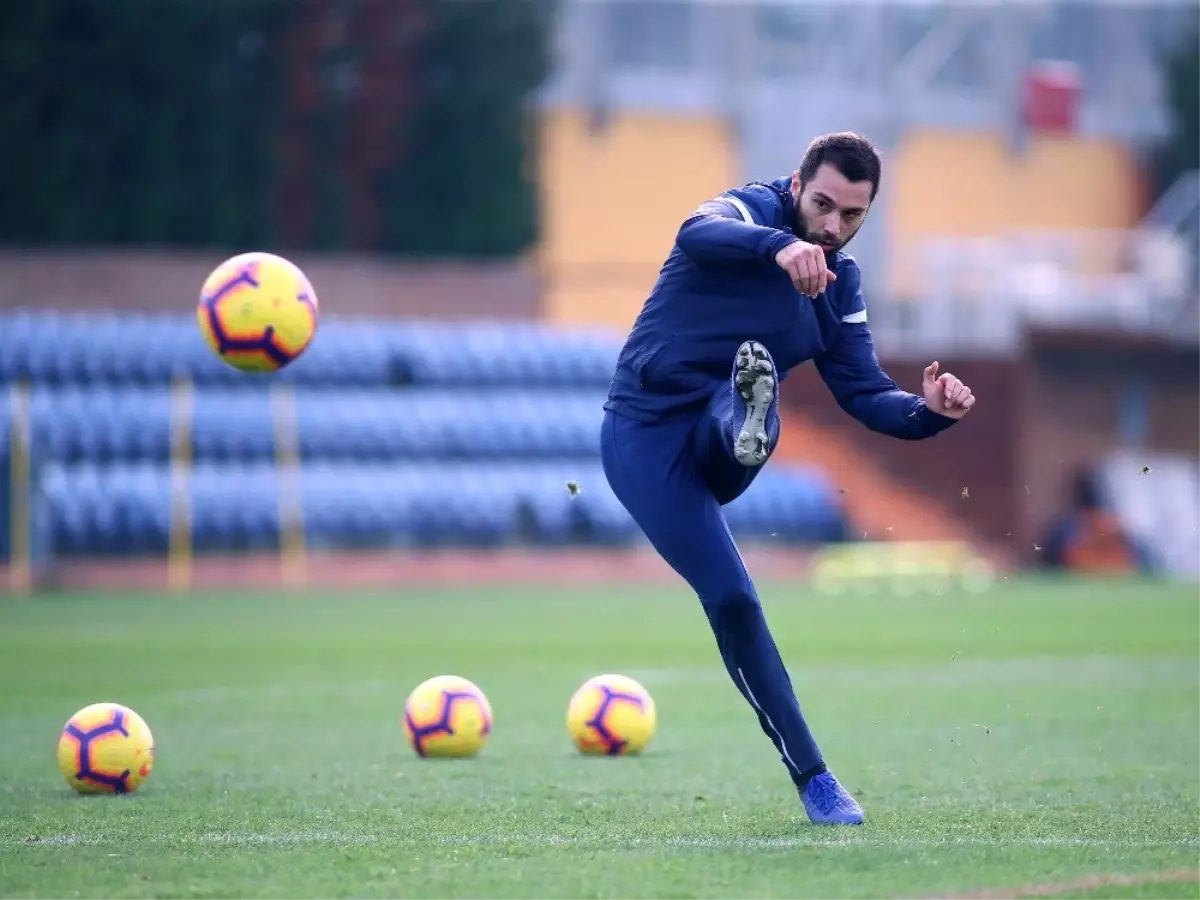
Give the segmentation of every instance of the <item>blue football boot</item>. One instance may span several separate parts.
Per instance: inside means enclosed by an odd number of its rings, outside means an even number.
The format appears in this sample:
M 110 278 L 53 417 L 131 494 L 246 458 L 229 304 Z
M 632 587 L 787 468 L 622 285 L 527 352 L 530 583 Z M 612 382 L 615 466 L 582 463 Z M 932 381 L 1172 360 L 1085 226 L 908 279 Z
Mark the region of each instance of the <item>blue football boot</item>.
M 815 824 L 844 825 L 859 825 L 864 823 L 864 813 L 855 799 L 837 780 L 832 773 L 825 771 L 811 778 L 801 793 L 801 798 L 810 820 Z

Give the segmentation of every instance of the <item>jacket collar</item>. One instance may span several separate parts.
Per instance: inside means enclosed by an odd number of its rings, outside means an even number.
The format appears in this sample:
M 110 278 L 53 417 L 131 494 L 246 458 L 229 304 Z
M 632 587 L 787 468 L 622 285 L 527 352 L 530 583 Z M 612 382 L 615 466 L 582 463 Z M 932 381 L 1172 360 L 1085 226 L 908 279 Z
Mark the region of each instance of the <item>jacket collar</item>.
M 792 224 L 795 219 L 795 206 L 791 191 L 791 174 L 773 180 L 770 185 L 780 196 L 783 210 L 784 220 L 787 224 L 788 230 L 792 231 Z

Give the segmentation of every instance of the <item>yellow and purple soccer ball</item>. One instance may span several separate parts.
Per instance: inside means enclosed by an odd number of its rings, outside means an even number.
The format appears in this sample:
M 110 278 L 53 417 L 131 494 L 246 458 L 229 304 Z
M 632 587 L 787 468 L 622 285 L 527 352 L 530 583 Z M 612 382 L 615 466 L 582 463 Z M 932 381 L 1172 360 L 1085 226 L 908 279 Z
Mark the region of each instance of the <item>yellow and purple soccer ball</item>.
M 69 784 L 80 794 L 131 793 L 139 789 L 150 776 L 155 762 L 155 746 L 152 734 L 147 724 L 136 712 L 119 704 L 103 702 L 90 705 L 76 712 L 65 724 L 58 739 L 57 752 L 60 770 Z
M 218 357 L 234 368 L 244 372 L 272 372 L 283 368 L 299 357 L 311 343 L 316 331 L 318 319 L 318 299 L 308 278 L 295 264 L 279 256 L 263 252 L 251 252 L 232 257 L 219 265 L 203 283 L 197 310 L 197 319 L 205 342 Z
M 484 746 L 492 732 L 493 714 L 489 701 L 481 689 L 469 680 L 458 676 L 442 675 L 426 680 L 413 689 L 406 701 L 403 725 L 409 744 L 420 757 L 466 758 L 476 756 Z
M 618 674 L 603 674 L 588 679 L 570 698 L 567 713 L 567 727 L 571 738 L 580 752 L 589 755 L 619 756 L 639 753 L 645 749 L 654 735 L 657 723 L 655 702 L 646 689 L 634 679 Z

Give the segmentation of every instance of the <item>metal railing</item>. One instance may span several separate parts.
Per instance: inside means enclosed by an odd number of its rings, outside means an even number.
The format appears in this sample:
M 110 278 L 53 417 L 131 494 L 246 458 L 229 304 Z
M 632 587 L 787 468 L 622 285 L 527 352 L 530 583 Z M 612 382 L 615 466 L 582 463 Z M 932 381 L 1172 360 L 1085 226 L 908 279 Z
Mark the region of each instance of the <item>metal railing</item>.
M 923 354 L 931 351 L 1007 355 L 1017 350 L 1025 324 L 1093 328 L 1162 335 L 1178 341 L 1198 341 L 1196 329 L 1185 324 L 1197 301 L 1197 287 L 1189 269 L 1195 252 L 1182 235 L 1168 230 L 1145 227 L 1131 230 L 1026 233 L 1008 237 L 974 238 L 941 238 L 916 244 L 913 260 L 920 277 L 906 298 L 883 296 L 868 299 L 873 332 L 879 345 L 890 354 Z

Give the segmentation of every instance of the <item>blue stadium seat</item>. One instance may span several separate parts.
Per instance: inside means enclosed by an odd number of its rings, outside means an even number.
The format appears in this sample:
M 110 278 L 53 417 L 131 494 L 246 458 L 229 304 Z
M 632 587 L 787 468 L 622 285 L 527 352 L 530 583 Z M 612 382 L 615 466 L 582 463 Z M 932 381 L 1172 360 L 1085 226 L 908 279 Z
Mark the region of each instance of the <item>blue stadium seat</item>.
M 296 387 L 295 399 L 300 452 L 305 459 L 401 459 L 422 457 L 476 459 L 597 457 L 603 396 L 594 392 L 555 392 L 552 414 L 548 414 L 547 392 L 502 389 L 470 394 L 451 387 L 412 389 L 340 389 Z M 172 401 L 169 388 L 159 386 L 86 388 L 37 386 L 31 392 L 31 413 L 36 453 L 42 458 L 69 461 L 95 460 L 124 461 L 167 459 L 170 452 Z M 267 389 L 211 388 L 194 393 L 192 444 L 196 459 L 230 460 L 271 458 L 275 451 L 274 409 Z
M 558 329 L 537 323 L 479 322 L 413 323 L 395 327 L 388 335 L 397 369 L 405 371 L 414 383 L 529 386 L 539 387 L 608 386 L 620 347 L 620 336 L 608 330 Z M 453 349 L 453 365 L 447 362 Z
M 831 485 L 821 474 L 805 467 L 773 464 L 772 468 L 763 471 L 744 495 L 724 508 L 731 530 L 740 535 L 794 541 L 834 541 L 843 539 L 844 516 Z
M 301 358 L 277 375 L 247 376 L 221 363 L 205 346 L 192 313 L 171 314 L 23 312 L 0 314 L 0 380 L 10 381 L 20 377 L 51 384 L 167 384 L 174 375 L 190 375 L 199 385 L 283 381 L 312 385 L 379 386 L 403 383 L 524 387 L 602 387 L 608 384 L 620 345 L 619 335 L 601 330 L 561 329 L 534 322 L 421 322 L 323 317 L 312 345 Z
M 115 555 L 163 551 L 167 545 L 169 502 L 169 472 L 164 468 L 147 465 L 104 467 L 87 463 L 68 468 L 51 465 L 44 468 L 39 483 L 40 489 L 47 502 L 55 551 L 66 554 L 102 554 Z
M 275 467 L 275 420 L 271 389 L 282 382 L 293 384 L 302 469 L 299 484 L 308 543 L 312 547 L 620 543 L 639 539 L 639 532 L 607 485 L 598 461 L 603 398 L 620 342 L 610 332 L 558 331 L 538 323 L 324 320 L 310 352 L 278 376 L 246 376 L 222 364 L 204 346 L 192 315 L 0 313 L 0 380 L 30 379 L 34 458 L 40 463 L 39 487 L 55 549 L 66 554 L 161 553 L 168 546 L 171 509 L 172 376 L 186 374 L 195 380 L 191 488 L 192 532 L 197 550 L 226 551 L 277 548 L 280 535 L 280 474 Z M 813 472 L 773 464 L 726 513 L 735 534 L 790 541 L 843 539 L 845 523 L 834 490 Z M 8 402 L 0 402 L 0 443 L 7 447 Z M 569 497 L 566 481 L 580 481 L 582 494 Z
M 300 490 L 307 540 L 311 547 L 362 547 L 459 545 L 490 546 L 504 544 L 623 543 L 638 538 L 638 531 L 609 489 L 596 461 L 547 460 L 534 463 L 502 462 L 310 463 L 300 471 Z M 110 465 L 87 463 L 47 466 L 41 479 L 57 553 L 72 554 L 161 552 L 168 544 L 172 476 L 165 464 Z M 193 540 L 199 551 L 239 551 L 277 548 L 280 534 L 280 474 L 269 460 L 253 462 L 200 462 L 194 467 L 190 492 Z M 745 495 L 727 508 L 731 529 L 740 536 L 772 536 L 781 541 L 840 540 L 842 515 L 828 486 L 807 470 L 782 468 L 769 479 L 766 472 Z M 572 499 L 565 487 L 568 479 L 579 481 L 583 492 Z

